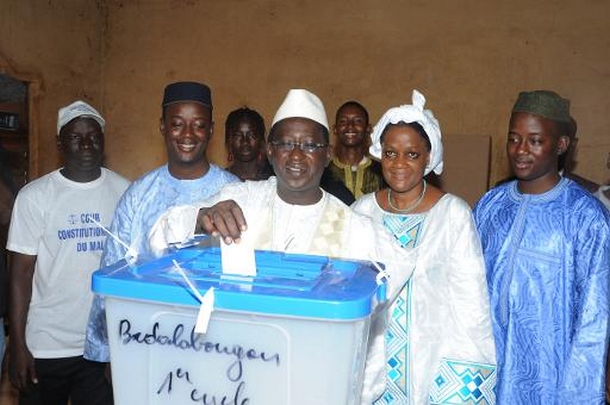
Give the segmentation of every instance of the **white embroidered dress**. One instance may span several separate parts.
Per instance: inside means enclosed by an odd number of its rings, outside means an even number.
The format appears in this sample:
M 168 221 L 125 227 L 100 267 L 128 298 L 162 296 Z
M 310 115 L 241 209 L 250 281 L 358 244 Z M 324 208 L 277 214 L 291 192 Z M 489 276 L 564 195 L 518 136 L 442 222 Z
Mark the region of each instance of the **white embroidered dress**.
M 386 333 L 388 385 L 384 394 L 374 404 L 488 404 L 495 403 L 494 390 L 496 377 L 495 356 L 484 262 L 481 247 L 470 209 L 464 201 L 447 193 L 427 213 L 406 215 L 388 213 L 379 206 L 374 193 L 363 196 L 352 205 L 354 211 L 370 216 L 393 235 L 395 249 L 411 250 L 417 257 L 416 266 L 412 276 L 403 286 L 390 311 L 391 319 Z

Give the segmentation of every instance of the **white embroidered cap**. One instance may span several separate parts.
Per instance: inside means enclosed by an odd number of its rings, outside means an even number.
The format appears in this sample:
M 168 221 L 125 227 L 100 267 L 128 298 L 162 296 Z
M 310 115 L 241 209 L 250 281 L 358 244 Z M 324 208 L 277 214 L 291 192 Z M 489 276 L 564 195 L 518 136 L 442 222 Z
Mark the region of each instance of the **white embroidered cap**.
M 283 102 L 276 113 L 271 126 L 284 119 L 289 118 L 305 118 L 310 119 L 322 125 L 329 130 L 327 117 L 324 106 L 319 97 L 305 89 L 291 89 L 288 93 Z
M 58 110 L 57 133 L 59 135 L 61 128 L 74 119 L 80 117 L 91 118 L 98 122 L 103 132 L 105 127 L 105 120 L 97 110 L 85 102 L 80 100 L 78 100 L 67 106 Z
M 383 132 L 387 125 L 392 124 L 396 124 L 400 122 L 409 123 L 417 122 L 421 125 L 428 136 L 431 144 L 430 160 L 425 170 L 424 176 L 428 174 L 432 171 L 437 174 L 441 175 L 443 168 L 443 150 L 440 125 L 431 110 L 424 109 L 426 100 L 423 94 L 416 90 L 413 90 L 412 97 L 412 105 L 402 105 L 398 107 L 394 107 L 386 111 L 374 128 L 371 134 L 371 145 L 369 149 L 370 154 L 377 159 L 381 159 L 382 148 L 380 139 Z

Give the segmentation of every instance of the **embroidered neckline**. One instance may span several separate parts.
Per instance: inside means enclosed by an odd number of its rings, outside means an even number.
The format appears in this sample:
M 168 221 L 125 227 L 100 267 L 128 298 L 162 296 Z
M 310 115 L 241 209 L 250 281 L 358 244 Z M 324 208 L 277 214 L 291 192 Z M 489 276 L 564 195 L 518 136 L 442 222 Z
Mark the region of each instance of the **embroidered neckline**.
M 272 224 L 272 246 L 277 247 L 279 242 L 279 248 L 285 251 L 289 248 L 296 236 L 292 234 L 285 235 L 284 240 L 280 241 L 281 235 L 285 232 L 279 232 L 282 230 L 287 228 L 287 225 L 280 222 L 278 218 L 280 216 L 278 212 L 278 201 L 282 204 L 288 207 L 294 207 L 296 206 L 285 202 L 276 194 L 271 202 Z M 310 249 L 311 244 L 321 220 L 325 211 L 328 199 L 328 194 L 323 191 L 322 198 L 310 207 L 319 206 L 314 215 L 312 216 L 311 221 L 316 224 L 313 228 L 313 232 L 311 232 L 305 237 L 307 238 L 304 244 L 306 251 Z

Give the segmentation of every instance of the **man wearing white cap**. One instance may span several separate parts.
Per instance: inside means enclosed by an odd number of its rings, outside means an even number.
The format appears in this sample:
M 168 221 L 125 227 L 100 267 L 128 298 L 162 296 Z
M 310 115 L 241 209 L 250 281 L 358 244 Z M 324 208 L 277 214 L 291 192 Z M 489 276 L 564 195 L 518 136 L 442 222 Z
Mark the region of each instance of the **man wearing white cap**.
M 103 365 L 83 360 L 84 333 L 92 297 L 90 290 L 90 275 L 98 266 L 106 235 L 99 224 L 109 225 L 118 200 L 130 183 L 126 179 L 102 166 L 104 155 L 104 120 L 98 111 L 83 101 L 77 101 L 59 110 L 57 129 L 57 145 L 65 161 L 64 166 L 28 184 L 20 190 L 15 201 L 8 238 L 7 249 L 13 252 L 10 273 L 10 375 L 12 383 L 20 392 L 20 404 L 76 404 L 112 404 L 112 390 L 105 378 Z
M 276 175 L 265 181 L 240 183 L 227 185 L 214 197 L 196 205 L 178 207 L 162 216 L 152 229 L 150 240 L 153 250 L 161 251 L 170 243 L 184 241 L 194 236 L 194 222 L 205 232 L 222 237 L 226 243 L 241 242 L 242 237 L 258 249 L 366 260 L 374 259 L 385 263 L 391 277 L 388 290 L 391 301 L 407 275 L 392 277 L 392 265 L 401 262 L 403 269 L 410 260 L 408 255 L 398 257 L 392 250 L 388 234 L 374 225 L 370 219 L 355 213 L 338 199 L 321 189 L 319 185 L 322 174 L 331 157 L 329 149 L 329 128 L 323 104 L 317 96 L 304 89 L 292 89 L 275 115 L 268 138 L 267 155 Z M 384 390 L 385 385 L 383 335 L 385 317 L 376 317 L 373 324 L 361 401 L 367 405 Z

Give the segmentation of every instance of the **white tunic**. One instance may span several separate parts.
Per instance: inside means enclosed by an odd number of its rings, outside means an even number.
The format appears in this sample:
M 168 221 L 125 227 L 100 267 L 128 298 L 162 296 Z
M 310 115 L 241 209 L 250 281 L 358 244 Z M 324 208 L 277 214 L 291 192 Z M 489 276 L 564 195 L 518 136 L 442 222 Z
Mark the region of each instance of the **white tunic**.
M 404 285 L 393 307 L 391 325 L 387 333 L 388 359 L 388 387 L 383 397 L 375 403 L 414 404 L 443 403 L 462 403 L 472 399 L 476 403 L 494 403 L 495 369 L 496 361 L 483 254 L 470 209 L 464 201 L 447 193 L 427 213 L 408 215 L 393 214 L 382 210 L 373 193 L 362 197 L 352 205 L 354 211 L 370 216 L 375 222 L 395 231 L 393 244 L 396 250 L 410 250 L 416 254 L 416 266 L 412 277 Z M 406 221 L 404 232 L 398 231 L 401 221 Z M 484 396 L 488 402 L 479 402 Z
M 277 180 L 273 177 L 265 181 L 249 181 L 227 185 L 213 198 L 191 206 L 176 207 L 162 215 L 151 231 L 149 239 L 152 251 L 162 251 L 169 243 L 180 242 L 193 237 L 195 221 L 200 207 L 210 206 L 219 201 L 234 200 L 242 209 L 248 225 L 249 238 L 256 241 L 254 247 L 258 249 L 275 250 L 293 253 L 326 255 L 348 259 L 373 260 L 383 263 L 390 276 L 386 291 L 391 302 L 410 275 L 413 268 L 410 252 L 394 249 L 390 236 L 382 227 L 378 226 L 368 217 L 355 213 L 338 199 L 324 191 L 320 201 L 313 205 L 304 206 L 287 204 L 277 197 Z M 378 306 L 372 320 L 361 402 L 368 405 L 383 392 L 385 385 L 385 359 L 384 336 L 387 306 Z

